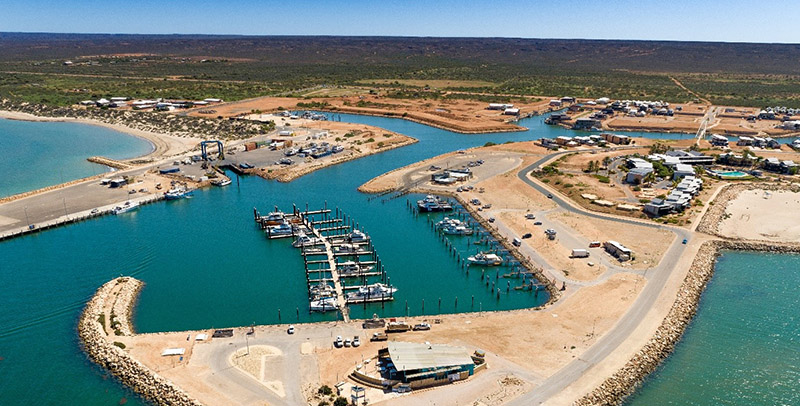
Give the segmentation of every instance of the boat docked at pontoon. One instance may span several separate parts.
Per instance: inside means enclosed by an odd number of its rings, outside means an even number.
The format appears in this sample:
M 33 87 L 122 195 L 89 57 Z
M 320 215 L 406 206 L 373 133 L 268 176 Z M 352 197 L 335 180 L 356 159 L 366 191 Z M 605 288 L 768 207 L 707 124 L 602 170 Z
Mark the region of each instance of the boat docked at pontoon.
M 417 201 L 418 207 L 420 211 L 425 212 L 451 211 L 452 207 L 449 202 L 443 199 L 436 197 L 432 195 L 427 195 L 425 198 Z
M 362 243 L 367 242 L 369 241 L 369 237 L 363 232 L 359 230 L 354 230 L 354 231 L 347 235 L 347 240 L 352 243 Z
M 359 274 L 368 272 L 374 269 L 374 266 L 370 265 L 365 265 L 359 264 L 354 261 L 348 261 L 346 262 L 338 263 L 337 268 L 340 274 L 345 275 Z
M 348 293 L 347 297 L 347 301 L 358 302 L 373 299 L 377 299 L 391 297 L 397 290 L 396 288 L 379 283 L 363 286 L 362 286 L 355 292 Z
M 263 219 L 267 225 L 278 225 L 284 223 L 286 219 L 285 213 L 278 211 L 274 212 L 269 212 Z
M 369 251 L 356 244 L 342 244 L 334 247 L 334 252 L 338 254 L 364 254 L 369 253 Z
M 497 266 L 503 264 L 503 259 L 499 256 L 492 253 L 487 253 L 481 252 L 467 258 L 470 264 L 476 265 L 491 266 Z
M 293 234 L 294 230 L 293 226 L 286 222 L 280 224 L 275 226 L 269 226 L 267 229 L 268 235 L 273 236 L 285 235 L 289 235 Z
M 312 311 L 319 312 L 334 311 L 338 309 L 338 305 L 334 297 L 327 297 L 314 300 L 309 303 L 310 309 Z
M 298 248 L 309 246 L 319 245 L 324 244 L 323 239 L 316 237 L 310 237 L 304 233 L 301 233 L 298 237 L 292 244 L 293 247 Z
M 436 228 L 440 230 L 444 233 L 450 235 L 470 235 L 474 232 L 471 228 L 467 227 L 467 223 L 461 221 L 457 219 L 452 219 L 446 216 L 444 219 L 436 223 Z

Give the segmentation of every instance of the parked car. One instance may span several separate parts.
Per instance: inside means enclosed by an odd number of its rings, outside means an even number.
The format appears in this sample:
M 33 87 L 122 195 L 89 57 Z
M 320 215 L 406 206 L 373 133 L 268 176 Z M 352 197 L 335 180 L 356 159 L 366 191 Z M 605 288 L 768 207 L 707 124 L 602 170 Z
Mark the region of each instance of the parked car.
M 536 225 L 542 225 L 542 222 L 541 221 L 537 221 L 532 224 Z
M 346 339 L 345 338 L 344 345 L 346 347 L 351 347 L 352 343 L 350 338 Z
M 514 238 L 512 242 L 513 245 L 518 247 L 521 246 L 521 240 L 517 238 Z
M 430 330 L 431 328 L 430 324 L 426 323 L 418 323 L 420 324 L 416 324 L 413 328 L 413 330 L 418 331 L 426 330 Z
M 523 235 L 522 238 L 523 239 L 531 238 L 532 236 L 532 234 L 531 233 L 527 233 Z
M 290 334 L 290 335 L 295 333 L 295 327 L 294 325 L 290 325 L 287 330 L 287 333 Z
M 491 217 L 487 220 L 491 223 L 494 223 L 495 219 L 494 217 Z
M 359 347 L 360 345 L 360 340 L 359 336 L 355 336 L 353 339 L 352 344 L 353 347 Z
M 343 341 L 341 336 L 337 336 L 335 341 L 334 342 L 334 346 L 337 348 L 341 348 L 343 345 Z
M 527 214 L 526 214 L 525 218 L 531 220 L 536 218 L 536 217 L 533 213 L 529 213 Z
M 596 248 L 601 246 L 601 242 L 597 241 L 593 241 L 589 243 L 589 248 Z
M 547 195 L 547 199 L 548 198 L 552 199 L 553 197 L 554 196 L 550 193 L 548 193 Z
M 377 333 L 373 333 L 373 335 L 371 339 L 371 341 L 384 341 L 388 340 L 388 335 L 382 332 L 375 332 Z

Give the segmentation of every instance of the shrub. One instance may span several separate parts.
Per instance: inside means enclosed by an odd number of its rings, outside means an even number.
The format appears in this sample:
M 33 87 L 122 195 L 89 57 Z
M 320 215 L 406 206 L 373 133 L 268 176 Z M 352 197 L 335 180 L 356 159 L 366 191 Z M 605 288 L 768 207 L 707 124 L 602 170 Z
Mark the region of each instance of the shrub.
M 389 133 L 385 133 L 384 132 L 383 137 L 387 138 L 391 138 L 392 136 L 393 135 Z
M 374 138 L 370 138 L 366 140 L 365 143 L 370 143 L 375 141 Z
M 606 176 L 600 175 L 595 175 L 595 176 L 599 181 L 599 182 L 607 184 L 610 183 L 610 178 Z
M 348 404 L 348 402 L 346 398 L 339 396 L 341 397 L 337 397 L 333 404 L 333 406 L 347 406 Z
M 125 344 L 121 342 L 116 341 L 112 344 L 122 349 L 125 349 L 126 347 L 126 345 Z
M 492 146 L 497 145 L 496 143 L 489 141 L 484 144 L 484 147 L 488 147 Z
M 332 388 L 326 385 L 322 385 L 318 390 L 318 394 L 324 395 L 327 396 L 332 394 L 333 393 Z
M 384 142 L 380 141 L 382 142 L 378 142 L 377 145 L 380 148 L 384 147 L 385 143 L 384 145 Z

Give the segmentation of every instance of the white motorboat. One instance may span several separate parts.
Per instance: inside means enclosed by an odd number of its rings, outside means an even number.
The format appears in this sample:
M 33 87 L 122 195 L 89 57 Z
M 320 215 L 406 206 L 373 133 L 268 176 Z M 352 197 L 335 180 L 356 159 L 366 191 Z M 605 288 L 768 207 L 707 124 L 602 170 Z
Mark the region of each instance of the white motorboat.
M 265 220 L 268 225 L 277 225 L 281 224 L 285 222 L 286 217 L 285 213 L 278 211 L 276 212 L 272 212 L 268 213 Z
M 432 195 L 428 195 L 423 199 L 417 201 L 418 207 L 420 211 L 425 212 L 429 212 L 448 211 L 452 210 L 452 206 L 446 200 L 436 197 Z
M 497 266 L 502 264 L 503 259 L 497 255 L 492 253 L 485 253 L 481 252 L 467 258 L 470 264 L 488 266 Z
M 348 261 L 337 264 L 337 268 L 342 275 L 353 274 L 358 274 L 368 272 L 374 269 L 374 266 L 370 265 L 361 265 L 353 261 Z
M 286 222 L 280 224 L 275 226 L 268 226 L 268 235 L 274 236 L 285 235 L 291 235 L 293 232 L 293 226 Z
M 111 210 L 112 214 L 117 215 L 125 213 L 134 210 L 139 207 L 139 203 L 127 201 L 126 203 L 121 206 L 116 207 Z
M 327 297 L 316 300 L 311 301 L 309 305 L 311 311 L 320 312 L 334 311 L 338 309 L 338 306 L 334 297 Z
M 167 200 L 175 200 L 190 196 L 191 196 L 192 192 L 187 189 L 183 187 L 177 187 L 168 190 L 164 195 Z
M 309 246 L 319 245 L 323 244 L 322 239 L 317 237 L 310 237 L 303 233 L 298 236 L 298 237 L 292 244 L 293 247 L 298 248 Z
M 396 288 L 379 283 L 369 285 L 362 286 L 355 292 L 348 293 L 347 298 L 348 301 L 357 301 L 355 302 L 366 300 L 373 298 L 391 297 L 397 290 Z
M 221 187 L 229 185 L 232 183 L 231 179 L 226 179 L 221 179 L 215 180 L 211 182 L 213 185 Z
M 369 241 L 369 237 L 363 232 L 359 230 L 354 230 L 354 231 L 349 234 L 348 233 L 347 240 L 353 243 L 360 243 L 367 242 Z

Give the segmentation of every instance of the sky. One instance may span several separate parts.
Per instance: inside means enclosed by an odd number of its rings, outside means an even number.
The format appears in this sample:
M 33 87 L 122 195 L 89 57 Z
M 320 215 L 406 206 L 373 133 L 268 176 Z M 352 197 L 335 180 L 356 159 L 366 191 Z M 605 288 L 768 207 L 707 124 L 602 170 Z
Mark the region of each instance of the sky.
M 798 7 L 798 1 L 773 0 L 762 4 L 749 0 L 670 0 L 662 1 L 644 0 L 574 1 L 568 0 L 460 1 L 448 0 L 408 1 L 386 0 L 317 1 L 199 0 L 3 0 L 0 15 L 0 32 L 11 32 L 170 34 L 310 35 L 561 38 L 800 43 L 800 26 L 794 22 Z

